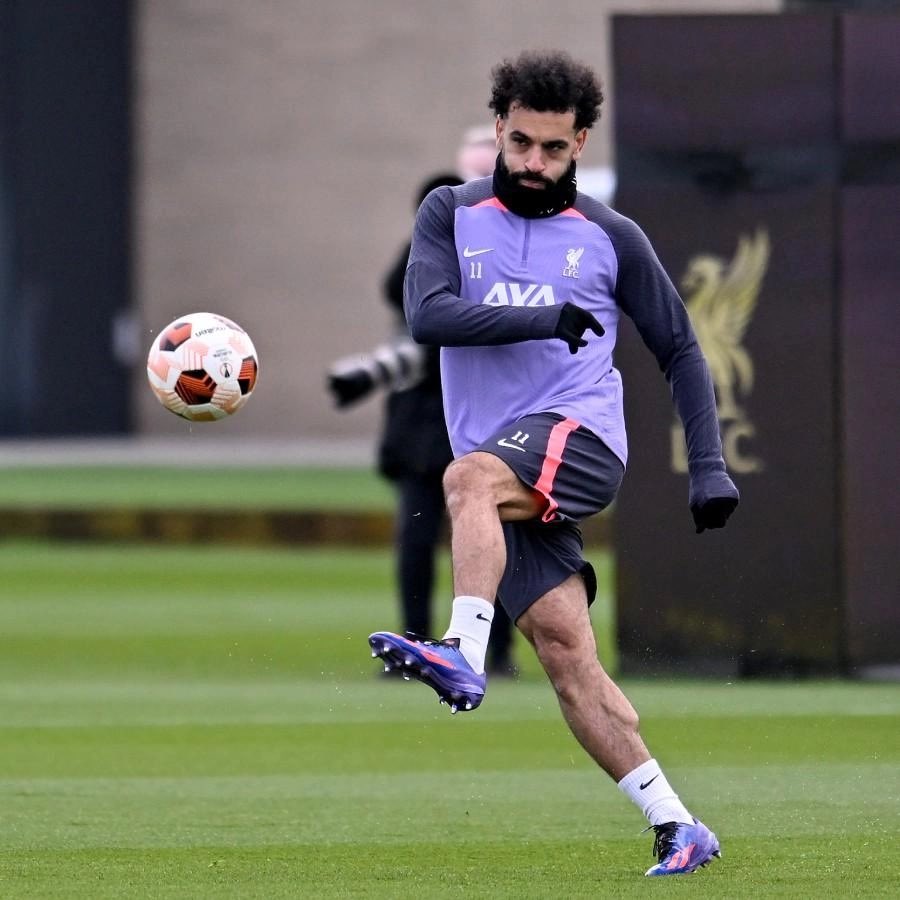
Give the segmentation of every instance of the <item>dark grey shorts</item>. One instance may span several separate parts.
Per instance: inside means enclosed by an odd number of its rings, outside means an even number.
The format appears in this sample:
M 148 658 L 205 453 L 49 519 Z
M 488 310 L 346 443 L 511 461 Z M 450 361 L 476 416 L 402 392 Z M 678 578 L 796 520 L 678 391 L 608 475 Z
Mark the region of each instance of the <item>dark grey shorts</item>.
M 540 413 L 523 418 L 493 435 L 475 449 L 498 456 L 512 469 L 522 482 L 540 492 L 548 502 L 542 517 L 523 522 L 503 523 L 507 552 L 507 564 L 497 596 L 513 622 L 539 598 L 577 572 L 584 578 L 589 604 L 596 597 L 596 579 L 592 566 L 583 559 L 583 541 L 578 522 L 604 509 L 614 499 L 624 474 L 624 465 L 595 434 L 574 421 L 554 413 Z

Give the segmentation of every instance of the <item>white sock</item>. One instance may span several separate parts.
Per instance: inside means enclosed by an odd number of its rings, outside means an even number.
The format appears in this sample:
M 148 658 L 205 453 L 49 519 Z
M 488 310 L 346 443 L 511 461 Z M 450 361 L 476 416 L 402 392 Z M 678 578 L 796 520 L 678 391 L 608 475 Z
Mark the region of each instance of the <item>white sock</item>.
M 693 824 L 693 819 L 669 784 L 656 760 L 652 758 L 635 769 L 623 778 L 618 784 L 619 788 L 639 807 L 652 825 L 658 825 L 670 822 Z
M 486 652 L 494 613 L 494 605 L 483 599 L 472 596 L 458 596 L 453 601 L 451 619 L 444 638 L 458 638 L 460 642 L 460 651 L 476 673 L 484 673 Z

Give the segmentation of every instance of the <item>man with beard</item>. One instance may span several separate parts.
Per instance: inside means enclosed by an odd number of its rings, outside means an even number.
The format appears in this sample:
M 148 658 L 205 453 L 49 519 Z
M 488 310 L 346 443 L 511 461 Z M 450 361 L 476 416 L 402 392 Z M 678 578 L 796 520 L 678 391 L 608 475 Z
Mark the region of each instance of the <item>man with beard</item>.
M 445 414 L 455 458 L 443 477 L 450 526 L 455 597 L 449 627 L 441 640 L 420 640 L 380 631 L 368 638 L 374 655 L 432 687 L 453 712 L 478 708 L 485 693 L 484 659 L 496 596 L 532 645 L 555 690 L 566 722 L 581 745 L 647 817 L 657 836 L 653 848 L 658 860 L 647 875 L 684 874 L 706 864 L 720 852 L 716 836 L 687 811 L 639 735 L 637 712 L 600 665 L 588 610 L 597 590 L 594 570 L 584 559 L 579 521 L 604 509 L 614 498 L 623 476 L 627 454 L 621 379 L 611 360 L 620 313 L 630 316 L 671 386 L 674 403 L 685 428 L 690 478 L 689 504 L 697 531 L 722 527 L 738 502 L 738 491 L 725 470 L 711 379 L 682 302 L 639 226 L 576 189 L 575 168 L 604 99 L 595 72 L 561 52 L 527 52 L 494 68 L 490 106 L 495 113 L 498 155 L 494 176 L 432 192 L 419 208 L 405 280 L 405 311 L 413 339 L 440 348 Z

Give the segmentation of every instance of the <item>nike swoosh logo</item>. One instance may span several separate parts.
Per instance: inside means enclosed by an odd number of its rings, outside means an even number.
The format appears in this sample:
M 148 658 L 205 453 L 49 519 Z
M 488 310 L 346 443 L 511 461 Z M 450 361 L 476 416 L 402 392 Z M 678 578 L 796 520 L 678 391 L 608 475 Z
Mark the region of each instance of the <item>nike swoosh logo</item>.
M 499 439 L 496 445 L 518 450 L 522 452 L 526 452 L 525 448 L 515 443 L 511 443 L 503 439 Z
M 404 638 L 404 642 L 431 662 L 440 666 L 454 670 L 456 668 L 452 662 L 436 653 L 429 650 L 427 648 L 409 641 Z
M 483 249 L 471 250 L 466 246 L 463 252 L 464 258 L 469 258 L 483 254 L 488 252 L 492 252 L 494 248 L 487 248 Z
M 660 773 L 658 773 L 648 781 L 639 785 L 639 789 L 642 790 L 646 789 L 650 784 L 658 778 Z
M 487 617 L 480 613 L 477 613 L 475 618 L 483 621 L 490 622 L 491 620 Z

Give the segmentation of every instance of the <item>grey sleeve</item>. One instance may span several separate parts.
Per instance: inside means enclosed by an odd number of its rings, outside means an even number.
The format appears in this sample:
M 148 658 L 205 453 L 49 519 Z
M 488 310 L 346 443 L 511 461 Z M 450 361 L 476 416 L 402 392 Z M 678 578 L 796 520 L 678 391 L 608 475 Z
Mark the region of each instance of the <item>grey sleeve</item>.
M 670 386 L 675 407 L 684 427 L 687 448 L 690 483 L 690 505 L 701 504 L 713 497 L 738 497 L 737 490 L 727 473 L 723 457 L 713 384 L 707 364 L 696 338 L 683 302 L 643 232 L 632 222 L 623 218 L 612 236 L 619 260 L 616 299 L 622 310 L 633 320 L 644 343 L 654 355 Z
M 480 346 L 506 344 L 553 337 L 562 307 L 497 307 L 475 303 L 460 298 L 460 273 L 454 237 L 454 196 L 450 187 L 441 187 L 427 196 L 418 210 L 404 285 L 404 309 L 411 336 L 419 343 L 443 346 Z

